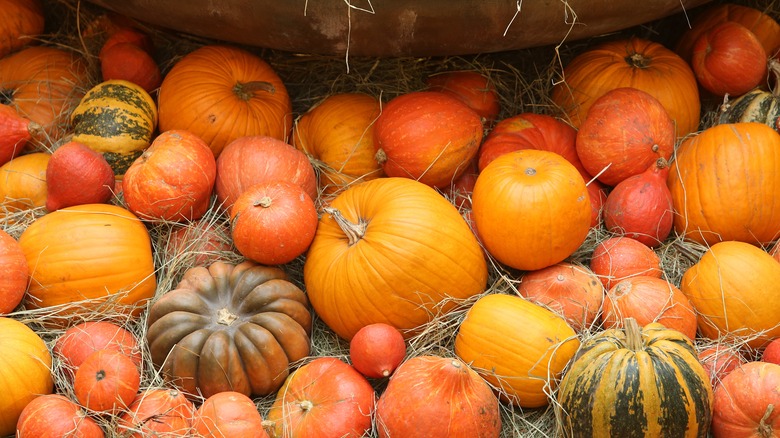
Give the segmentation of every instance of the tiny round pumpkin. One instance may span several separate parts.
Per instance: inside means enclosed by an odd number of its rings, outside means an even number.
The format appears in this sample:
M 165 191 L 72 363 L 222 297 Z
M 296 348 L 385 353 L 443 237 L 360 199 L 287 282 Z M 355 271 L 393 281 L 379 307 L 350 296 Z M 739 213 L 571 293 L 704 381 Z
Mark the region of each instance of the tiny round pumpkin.
M 0 230 L 0 314 L 6 314 L 11 312 L 21 303 L 27 289 L 29 270 L 27 260 L 21 247 L 16 239 L 3 230 Z
M 73 386 L 77 401 L 82 405 L 93 411 L 111 414 L 115 414 L 126 409 L 133 402 L 140 387 L 141 374 L 138 368 L 131 358 L 118 351 L 111 349 L 102 349 L 94 352 L 85 358 L 76 371 Z
M 519 270 L 537 270 L 559 263 L 571 255 L 585 240 L 589 231 L 592 216 L 591 205 L 585 181 L 575 166 L 557 153 L 541 150 L 525 149 L 504 154 L 492 161 L 478 176 L 472 196 L 472 209 L 476 226 L 481 240 L 488 252 L 502 263 Z
M 289 372 L 290 364 L 308 355 L 310 351 L 309 335 L 312 323 L 305 292 L 292 283 L 282 269 L 260 265 L 248 260 L 236 265 L 218 261 L 207 267 L 194 267 L 186 271 L 176 288 L 164 294 L 152 304 L 148 314 L 146 339 L 150 349 L 153 362 L 167 380 L 183 390 L 190 397 L 201 396 L 208 397 L 218 392 L 232 390 L 247 395 L 266 395 L 279 390 Z
M 254 402 L 246 395 L 233 391 L 223 391 L 206 398 L 203 403 L 195 412 L 193 422 L 193 430 L 198 436 L 207 437 L 227 437 L 268 438 L 268 434 L 264 431 L 263 419 Z
M 361 328 L 350 341 L 349 354 L 353 367 L 366 377 L 373 378 L 381 378 L 390 376 L 400 364 L 406 355 L 406 343 L 402 333 L 397 328 L 384 323 L 374 323 Z
M 60 394 L 45 394 L 37 397 L 27 404 L 20 415 L 16 429 L 16 438 L 53 438 L 58 437 L 81 438 L 103 438 L 105 435 L 103 430 L 93 418 L 89 416 L 79 404 Z
M 780 385 L 780 365 L 766 362 L 752 361 L 741 365 L 725 376 L 715 390 L 714 395 L 712 426 L 712 433 L 715 438 L 734 438 L 775 437 L 780 429 L 780 416 L 776 411 L 780 405 L 780 395 L 777 390 Z

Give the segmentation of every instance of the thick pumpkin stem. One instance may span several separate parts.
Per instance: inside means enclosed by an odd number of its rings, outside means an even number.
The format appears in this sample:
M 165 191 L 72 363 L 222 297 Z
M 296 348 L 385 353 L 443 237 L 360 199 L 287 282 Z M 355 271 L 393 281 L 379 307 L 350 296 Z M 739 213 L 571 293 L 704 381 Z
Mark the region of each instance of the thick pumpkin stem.
M 367 222 L 361 219 L 357 224 L 351 222 L 345 218 L 340 212 L 340 211 L 331 207 L 327 207 L 323 210 L 333 217 L 340 229 L 347 235 L 350 247 L 352 246 L 364 237 L 367 225 Z
M 229 326 L 238 319 L 238 316 L 231 312 L 227 308 L 223 308 L 218 311 L 217 316 L 217 323 L 223 325 Z
M 233 92 L 241 99 L 247 101 L 254 97 L 255 91 L 264 91 L 274 95 L 275 89 L 274 85 L 266 81 L 252 81 L 245 83 L 237 82 L 233 88 Z
M 641 329 L 635 319 L 630 317 L 624 319 L 624 327 L 626 339 L 627 348 L 634 352 L 639 351 L 643 349 L 644 343 L 642 337 Z
M 641 68 L 643 69 L 648 67 L 650 63 L 651 59 L 639 53 L 634 53 L 625 58 L 625 61 L 631 66 L 635 68 Z
M 774 406 L 773 404 L 769 404 L 767 407 L 765 412 L 759 423 L 758 429 L 757 431 L 759 436 L 763 437 L 770 438 L 775 436 L 772 429 L 771 425 L 766 423 L 769 418 L 773 412 Z

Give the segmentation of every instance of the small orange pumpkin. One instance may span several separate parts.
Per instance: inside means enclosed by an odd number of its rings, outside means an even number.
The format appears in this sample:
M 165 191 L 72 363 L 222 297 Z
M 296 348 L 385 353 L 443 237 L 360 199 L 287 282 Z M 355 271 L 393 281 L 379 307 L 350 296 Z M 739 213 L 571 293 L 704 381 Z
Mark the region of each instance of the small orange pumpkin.
M 598 277 L 607 290 L 611 289 L 614 285 L 625 279 L 637 276 L 652 276 L 660 279 L 663 274 L 660 257 L 649 247 L 636 239 L 626 236 L 617 236 L 608 238 L 596 244 L 590 260 L 590 268 Z
M 37 152 L 19 156 L 0 166 L 0 217 L 24 213 L 28 210 L 45 207 L 47 196 L 46 171 L 51 154 L 44 152 Z
M 239 392 L 231 391 L 223 391 L 206 398 L 202 405 L 195 411 L 193 422 L 193 429 L 197 436 L 208 437 L 237 437 L 268 438 L 268 434 L 264 431 L 263 419 L 257 407 L 249 397 Z
M 119 415 L 116 430 L 122 437 L 131 438 L 143 438 L 153 436 L 168 436 L 172 437 L 187 436 L 191 430 L 195 406 L 183 393 L 175 389 L 151 387 L 139 392 L 130 406 Z
M 76 398 L 80 404 L 93 411 L 104 413 L 115 414 L 126 409 L 133 402 L 140 387 L 140 371 L 131 358 L 113 349 L 102 349 L 94 352 L 88 356 L 77 369 L 73 384 Z

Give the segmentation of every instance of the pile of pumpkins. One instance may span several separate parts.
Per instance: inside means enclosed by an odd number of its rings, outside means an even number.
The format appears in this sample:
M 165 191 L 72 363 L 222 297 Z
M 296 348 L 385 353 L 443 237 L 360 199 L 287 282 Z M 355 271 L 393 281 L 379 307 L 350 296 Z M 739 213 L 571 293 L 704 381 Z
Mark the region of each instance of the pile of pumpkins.
M 0 0 L 16 21 L 0 26 L 0 215 L 7 227 L 0 232 L 0 434 L 23 436 L 145 436 L 149 434 L 270 436 L 497 437 L 502 433 L 502 403 L 529 410 L 554 404 L 559 433 L 565 436 L 769 436 L 780 423 L 775 389 L 780 373 L 780 253 L 771 247 L 780 235 L 780 111 L 778 101 L 780 26 L 771 16 L 750 7 L 723 2 L 702 10 L 674 49 L 635 36 L 586 48 L 566 65 L 550 96 L 558 113 L 521 113 L 500 119 L 499 96 L 489 77 L 476 71 L 448 71 L 429 76 L 426 87 L 387 100 L 361 93 L 332 94 L 293 120 L 291 96 L 272 66 L 253 53 L 230 45 L 207 44 L 182 56 L 162 75 L 150 36 L 121 17 L 104 16 L 89 29 L 101 38 L 99 82 L 80 53 L 23 38 L 43 33 L 43 6 L 35 0 Z M 440 316 L 460 313 L 451 356 L 412 355 L 405 346 Z M 170 224 L 170 250 L 203 253 L 171 287 L 159 281 L 161 258 L 148 230 L 159 223 Z M 311 338 L 315 317 L 350 345 L 349 357 L 312 357 Z M 671 241 L 691 249 L 694 259 L 680 279 L 668 278 L 658 253 Z M 49 344 L 16 316 L 29 312 L 58 336 Z M 583 264 L 573 259 L 594 230 L 607 235 Z M 702 124 L 702 101 L 723 100 L 716 123 Z M 166 388 L 143 388 L 143 368 L 163 376 Z M 262 416 L 252 397 L 276 397 L 272 408 Z M 287 268 L 302 261 L 302 282 L 293 281 Z M 141 338 L 128 324 L 146 324 Z M 52 372 L 60 373 L 64 387 L 55 387 Z M 242 260 L 219 259 L 224 251 Z

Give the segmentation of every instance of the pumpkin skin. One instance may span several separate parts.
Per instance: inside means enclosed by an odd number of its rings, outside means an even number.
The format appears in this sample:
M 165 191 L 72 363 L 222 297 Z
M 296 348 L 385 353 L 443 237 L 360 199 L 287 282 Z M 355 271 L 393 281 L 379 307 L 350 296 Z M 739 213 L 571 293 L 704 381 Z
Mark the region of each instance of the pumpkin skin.
M 0 230 L 0 314 L 6 314 L 12 312 L 21 302 L 26 292 L 29 272 L 29 267 L 25 256 L 21 246 L 16 239 L 3 230 Z
M 488 252 L 502 263 L 519 270 L 537 270 L 561 262 L 572 254 L 585 240 L 589 231 L 592 217 L 591 205 L 585 182 L 575 167 L 560 155 L 547 151 L 527 149 L 504 154 L 493 161 L 478 175 L 472 196 L 473 218 L 481 240 Z
M 229 142 L 244 136 L 269 136 L 286 142 L 292 126 L 292 105 L 285 85 L 270 65 L 260 58 L 240 48 L 223 45 L 206 45 L 186 55 L 177 62 L 165 76 L 159 90 L 160 131 L 176 129 L 190 130 L 209 144 L 216 158 Z
M 719 123 L 724 124 L 743 122 L 753 122 L 762 123 L 776 130 L 780 127 L 777 120 L 780 119 L 780 96 L 772 92 L 764 90 L 760 88 L 756 88 L 723 104 L 721 110 L 718 120 Z M 780 68 L 779 64 L 776 68 Z
M 213 395 L 205 400 L 201 406 L 195 412 L 193 420 L 193 431 L 197 436 L 208 437 L 235 437 L 258 438 L 268 438 L 268 434 L 264 431 L 263 419 L 257 407 L 251 399 L 245 395 L 234 391 L 224 391 Z
M 4 17 L 0 24 L 0 58 L 9 54 L 34 41 L 31 37 L 35 37 L 43 33 L 45 24 L 43 9 L 40 1 L 36 0 L 2 0 L 0 3 L 0 10 L 4 10 Z
M 107 321 L 85 321 L 68 328 L 55 342 L 52 353 L 60 359 L 60 366 L 64 368 L 66 375 L 72 378 L 74 373 L 89 355 L 100 350 L 114 350 L 130 358 L 139 370 L 142 365 L 142 351 L 133 333 L 114 323 Z
M 141 374 L 138 368 L 131 358 L 118 351 L 109 349 L 103 349 L 94 352 L 88 356 L 77 369 L 73 383 L 76 398 L 81 405 L 93 411 L 111 414 L 115 414 L 126 409 L 133 402 L 140 387 Z
M 335 357 L 319 357 L 300 367 L 287 377 L 267 415 L 267 421 L 273 424 L 270 434 L 272 438 L 307 436 L 358 438 L 364 436 L 371 428 L 372 420 L 376 399 L 375 391 L 367 379 L 348 364 Z
M 336 197 L 320 219 L 314 239 L 307 253 L 303 271 L 307 294 L 315 311 L 332 330 L 345 340 L 350 340 L 359 329 L 371 323 L 384 322 L 401 330 L 407 339 L 414 334 L 414 329 L 427 323 L 435 312 L 447 312 L 454 308 L 456 300 L 466 299 L 483 291 L 487 283 L 487 264 L 481 248 L 470 228 L 454 206 L 431 187 L 408 178 L 386 177 L 354 185 Z
M 717 242 L 733 240 L 765 244 L 777 239 L 780 228 L 780 203 L 775 202 L 776 194 L 780 189 L 780 134 L 767 126 L 759 123 L 737 123 L 716 125 L 684 140 L 680 145 L 670 169 L 667 184 L 671 193 L 675 212 L 674 229 L 678 235 L 710 246 Z M 734 178 L 728 175 L 741 175 Z
M 767 345 L 761 353 L 761 360 L 767 362 L 775 363 L 780 365 L 780 339 L 776 338 L 768 343 Z
M 187 436 L 191 430 L 193 415 L 195 411 L 195 406 L 185 395 L 177 390 L 168 388 L 149 388 L 139 392 L 132 404 L 118 416 L 116 431 L 124 438 L 144 438 L 152 436 L 165 436 L 174 437 Z
M 754 361 L 743 364 L 724 377 L 719 386 L 715 389 L 713 410 L 712 427 L 713 436 L 717 438 L 725 438 L 774 437 L 780 429 L 780 416 L 774 411 L 780 402 L 780 395 L 777 390 L 780 385 L 780 365 L 763 362 Z
M 46 167 L 46 179 L 47 191 L 46 210 L 50 212 L 66 207 L 84 204 L 97 203 L 108 203 L 114 197 L 114 189 L 117 183 L 114 172 L 110 165 L 101 154 L 80 143 L 74 142 L 68 142 L 61 145 L 54 150 Z
M 698 353 L 698 357 L 710 379 L 713 389 L 716 389 L 724 377 L 743 364 L 745 360 L 737 349 L 716 344 L 712 346 L 705 348 Z
M 655 322 L 640 328 L 633 319 L 627 318 L 624 329 L 606 329 L 585 341 L 562 381 L 558 390 L 556 411 L 563 437 L 655 437 L 666 436 L 703 438 L 707 436 L 713 409 L 713 394 L 709 379 L 698 359 L 692 341 L 677 330 L 668 329 Z
M 84 144 L 103 155 L 114 170 L 116 176 L 121 176 L 150 144 L 157 125 L 158 116 L 156 104 L 150 95 L 138 85 L 124 80 L 116 79 L 102 82 L 89 90 L 71 114 L 71 121 L 75 127 L 72 141 Z
M 201 218 L 209 208 L 216 178 L 216 162 L 208 145 L 195 135 L 187 131 L 172 130 L 162 133 L 155 138 L 150 145 L 128 168 L 122 180 L 124 199 L 129 210 L 143 219 L 178 221 L 191 221 Z
M 53 393 L 53 380 L 50 370 L 52 363 L 52 358 L 44 341 L 28 326 L 14 319 L 6 317 L 0 317 L 0 368 L 3 372 L 0 376 L 0 391 L 3 395 L 0 399 L 0 435 L 4 436 L 13 435 L 19 418 L 25 406 L 38 396 Z
M 83 89 L 88 88 L 89 76 L 85 60 L 79 54 L 49 46 L 32 46 L 16 52 L 0 60 L 0 95 L 5 96 L 2 102 L 16 109 L 19 115 L 42 126 L 45 135 L 34 137 L 34 144 L 47 145 L 68 133 L 70 128 L 69 115 L 78 104 L 83 95 Z
M 405 358 L 406 354 L 406 343 L 402 333 L 394 327 L 383 323 L 368 324 L 360 329 L 350 341 L 349 350 L 349 356 L 354 368 L 368 378 L 381 378 L 390 376 Z
M 465 171 L 469 163 L 477 154 L 483 135 L 483 128 L 480 116 L 456 97 L 444 93 L 428 91 L 408 92 L 394 98 L 384 106 L 375 124 L 374 131 L 376 158 L 387 176 L 412 178 L 432 187 L 446 188 Z
M 16 429 L 16 438 L 57 438 L 61 437 L 76 438 L 103 438 L 105 435 L 101 427 L 76 403 L 61 394 L 40 395 L 26 405 L 19 418 Z
M 647 92 L 658 100 L 664 107 L 676 126 L 676 136 L 680 138 L 698 130 L 701 113 L 701 106 L 698 85 L 690 65 L 674 52 L 656 42 L 637 37 L 606 42 L 588 49 L 574 58 L 563 70 L 563 81 L 554 86 L 551 93 L 551 100 L 560 107 L 566 117 L 575 128 L 579 128 L 586 118 L 590 108 L 596 100 L 610 90 L 622 87 L 631 87 Z
M 46 182 L 46 171 L 51 155 L 45 152 L 37 152 L 19 156 L 0 166 L 0 217 L 12 216 L 30 209 L 40 208 L 45 206 L 48 193 Z
M 319 187 L 324 195 L 332 195 L 342 191 L 355 182 L 371 180 L 384 176 L 384 172 L 375 159 L 373 126 L 381 110 L 380 101 L 372 96 L 360 93 L 342 93 L 330 95 L 310 109 L 297 120 L 293 134 L 293 146 L 302 151 L 319 167 Z
M 590 268 L 600 279 L 607 291 L 620 281 L 637 276 L 649 276 L 661 278 L 663 274 L 660 257 L 649 247 L 636 239 L 626 236 L 608 237 L 596 245 L 590 259 Z
M 28 309 L 58 307 L 52 311 L 51 323 L 69 325 L 77 321 L 76 315 L 86 316 L 92 312 L 103 312 L 110 308 L 112 312 L 121 312 L 137 316 L 156 291 L 155 269 L 149 233 L 141 221 L 129 211 L 121 207 L 108 204 L 86 204 L 61 209 L 38 218 L 22 232 L 19 241 L 29 265 L 31 282 L 24 302 Z M 63 306 L 73 302 L 78 302 L 78 306 Z
M 33 138 L 33 135 L 37 135 L 41 128 L 38 124 L 20 116 L 14 109 L 6 105 L 0 105 L 0 166 L 21 154 Z
M 421 436 L 433 438 L 458 437 L 477 437 L 481 438 L 498 437 L 501 431 L 501 418 L 498 400 L 484 380 L 467 365 L 456 358 L 448 358 L 436 356 L 418 356 L 408 360 L 401 365 L 390 379 L 388 385 L 377 402 L 376 419 L 378 436 L 382 438 Z
M 138 45 L 131 43 L 115 43 L 108 47 L 104 46 L 100 53 L 101 74 L 104 81 L 117 79 L 126 80 L 138 85 L 152 95 L 162 82 L 161 70 L 151 54 Z
M 447 93 L 459 99 L 477 113 L 482 119 L 484 126 L 491 126 L 500 112 L 500 100 L 495 85 L 491 79 L 477 71 L 462 70 L 460 71 L 446 71 L 430 75 L 426 80 L 426 84 L 429 90 Z
M 498 293 L 483 296 L 469 309 L 455 339 L 455 353 L 462 360 L 467 363 L 495 388 L 499 388 L 501 398 L 523 408 L 537 408 L 548 405 L 548 391 L 554 388 L 565 367 L 579 347 L 579 341 L 574 331 L 563 318 L 553 312 L 520 297 Z
M 770 340 L 780 336 L 780 327 L 777 323 L 777 316 L 780 312 L 780 264 L 765 251 L 747 243 L 735 241 L 724 241 L 712 245 L 704 254 L 697 263 L 686 270 L 682 277 L 680 289 L 689 298 L 697 312 L 699 333 L 704 337 L 711 339 L 724 339 L 744 340 L 746 344 L 757 349 Z
M 154 302 L 149 311 L 146 338 L 153 362 L 166 379 L 179 387 L 190 397 L 201 395 L 206 398 L 218 392 L 230 390 L 247 395 L 267 395 L 279 389 L 288 375 L 290 363 L 307 356 L 310 351 L 311 318 L 305 293 L 289 280 L 281 269 L 259 265 L 249 260 L 236 265 L 218 262 L 207 267 L 195 267 L 188 270 L 175 289 L 168 292 Z

